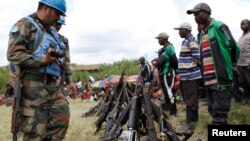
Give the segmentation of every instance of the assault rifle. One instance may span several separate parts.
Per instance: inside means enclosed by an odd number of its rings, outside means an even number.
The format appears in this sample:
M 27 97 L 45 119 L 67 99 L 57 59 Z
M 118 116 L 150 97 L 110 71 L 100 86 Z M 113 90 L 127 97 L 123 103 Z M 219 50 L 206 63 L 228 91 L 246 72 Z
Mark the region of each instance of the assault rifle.
M 96 105 L 95 106 L 90 108 L 89 110 L 81 115 L 82 118 L 84 118 L 95 115 L 98 111 L 102 104 L 103 104 L 102 101 L 100 102 Z
M 21 99 L 22 95 L 21 91 L 22 85 L 20 78 L 21 74 L 20 71 L 20 67 L 16 65 L 14 65 L 15 71 L 15 77 L 14 94 L 13 105 L 12 118 L 11 127 L 11 131 L 13 135 L 13 141 L 17 141 L 17 136 L 19 129 L 20 120 L 21 116 Z
M 146 126 L 149 135 L 147 140 L 150 141 L 156 141 L 158 140 L 157 137 L 154 121 L 153 117 L 154 117 L 151 105 L 151 103 L 149 91 L 149 85 L 146 83 L 143 87 L 143 96 L 145 108 L 147 120 L 146 119 L 147 126 L 147 128 Z
M 169 122 L 165 119 L 168 118 L 166 113 L 164 112 L 163 111 L 161 105 L 159 106 L 160 114 L 160 122 L 159 120 L 161 135 L 161 140 L 163 141 L 167 140 L 165 141 L 180 141 L 180 140 L 173 128 L 170 122 Z
M 107 121 L 106 129 L 105 130 L 105 134 L 107 134 L 107 133 L 112 126 L 114 117 L 112 116 L 116 116 L 118 112 L 118 107 L 120 103 L 120 96 L 121 98 L 124 83 L 123 80 L 125 73 L 125 68 L 122 73 L 121 76 L 120 80 L 117 86 L 116 87 L 115 91 L 113 95 L 108 95 L 110 96 L 106 97 L 104 102 L 102 106 L 101 107 L 99 114 L 99 118 L 97 119 L 95 123 L 96 127 L 95 134 L 99 131 L 102 125 L 105 120 Z M 116 101 L 116 104 L 113 104 L 114 101 Z M 115 107 L 112 109 L 113 105 Z M 118 94 L 118 99 L 117 97 Z M 117 100 L 114 100 L 115 99 Z
M 130 109 L 128 121 L 128 130 L 122 131 L 120 138 L 124 140 L 122 141 L 137 141 L 138 135 L 137 137 L 138 127 L 137 128 L 138 123 L 140 110 L 142 105 L 140 104 L 143 104 L 145 106 L 143 107 L 147 118 L 146 121 L 147 124 L 146 125 L 148 136 L 146 139 L 148 141 L 157 141 L 157 136 L 154 122 L 153 115 L 154 117 L 152 109 L 151 104 L 150 96 L 148 92 L 148 85 L 144 86 L 141 84 L 137 84 L 135 90 L 136 94 L 131 101 L 128 106 L 127 109 L 125 109 L 123 113 L 127 113 L 127 111 L 125 111 L 129 108 Z M 120 128 L 122 124 L 123 126 L 123 120 L 117 120 L 121 122 Z M 138 103 L 139 99 L 142 103 Z M 120 119 L 120 118 L 121 117 L 117 118 Z
M 136 141 L 137 139 L 137 132 L 136 128 L 139 115 L 138 112 L 139 111 L 138 108 L 138 99 L 136 96 L 135 99 L 131 101 L 132 105 L 131 103 L 130 109 L 128 121 L 127 128 L 128 126 L 128 130 L 127 131 L 123 130 L 120 136 L 120 138 L 121 138 L 125 141 Z
M 111 129 L 114 125 L 115 121 L 117 118 L 119 114 L 119 109 L 120 101 L 122 93 L 122 90 L 119 94 L 119 96 L 116 100 L 116 102 L 113 109 L 111 111 L 108 115 L 107 118 L 107 124 L 105 130 L 103 141 L 108 141 L 110 137 L 111 138 L 113 138 L 109 136 L 108 138 L 108 134 L 110 134 L 110 131 Z
M 96 121 L 95 123 L 96 127 L 96 129 L 95 133 L 97 133 L 100 129 L 103 123 L 106 119 L 108 115 L 108 113 L 109 113 L 112 106 L 112 103 L 110 98 L 109 97 L 111 96 L 105 96 L 105 99 L 103 99 L 103 102 L 100 108 L 99 117 Z
M 105 134 L 104 140 L 106 141 L 110 141 L 117 140 L 118 138 L 121 134 L 123 130 L 122 126 L 127 122 L 129 114 L 129 110 L 131 106 L 135 99 L 134 97 L 131 102 L 129 104 L 121 113 L 118 118 L 114 121 L 113 126 L 112 126 L 107 134 Z
M 171 141 L 181 141 L 174 130 L 173 129 L 172 125 L 164 119 L 161 119 L 160 123 L 161 125 L 160 124 L 161 128 L 161 132 L 162 132 L 166 135 L 168 139 L 165 139 Z M 163 141 L 165 140 L 164 138 L 164 135 L 162 138 Z M 185 141 L 187 140 L 182 140 Z
M 107 120 L 107 124 L 105 128 L 104 136 L 103 141 L 106 141 L 110 139 L 108 138 L 112 138 L 110 134 L 111 134 L 110 131 L 111 129 L 114 125 L 115 121 L 118 117 L 119 116 L 120 108 L 119 110 L 120 103 L 122 100 L 122 95 L 124 92 L 126 84 L 125 85 L 124 78 L 125 72 L 126 68 L 125 68 L 122 73 L 121 76 L 120 80 L 115 90 L 115 92 L 111 99 L 113 103 L 113 99 L 115 102 L 113 109 L 109 112 L 109 113 L 106 120 Z

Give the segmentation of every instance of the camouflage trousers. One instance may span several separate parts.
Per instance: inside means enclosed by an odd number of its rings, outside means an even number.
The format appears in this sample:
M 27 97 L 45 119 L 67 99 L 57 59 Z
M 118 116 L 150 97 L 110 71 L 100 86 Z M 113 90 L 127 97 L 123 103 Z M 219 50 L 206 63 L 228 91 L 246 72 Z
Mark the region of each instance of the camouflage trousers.
M 59 141 L 63 140 L 66 134 L 68 127 L 70 114 L 69 107 L 68 103 L 60 89 L 55 87 L 57 91 L 49 94 L 44 85 L 43 82 L 27 80 L 23 80 L 23 90 L 22 88 L 23 99 L 22 115 L 21 120 L 20 129 L 24 134 L 23 141 Z

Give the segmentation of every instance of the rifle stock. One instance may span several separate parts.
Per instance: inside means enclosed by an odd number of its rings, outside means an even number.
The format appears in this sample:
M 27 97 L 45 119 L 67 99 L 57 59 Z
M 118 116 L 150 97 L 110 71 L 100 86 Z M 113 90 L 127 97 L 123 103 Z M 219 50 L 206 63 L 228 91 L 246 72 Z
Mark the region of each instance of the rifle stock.
M 18 65 L 14 65 L 15 71 L 15 79 L 14 94 L 13 103 L 12 116 L 11 131 L 13 135 L 13 141 L 17 141 L 17 135 L 19 130 L 18 127 L 19 129 L 19 124 L 21 116 L 21 99 L 22 95 L 21 92 L 22 84 L 20 78 L 21 73 L 20 68 Z

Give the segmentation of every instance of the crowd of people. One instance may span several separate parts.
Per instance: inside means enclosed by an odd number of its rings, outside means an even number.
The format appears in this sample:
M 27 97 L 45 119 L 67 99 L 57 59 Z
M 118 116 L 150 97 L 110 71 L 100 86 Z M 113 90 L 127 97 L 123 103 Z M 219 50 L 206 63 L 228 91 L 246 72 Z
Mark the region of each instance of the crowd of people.
M 199 32 L 197 36 L 192 35 L 193 28 L 189 22 L 184 22 L 174 29 L 179 31 L 179 35 L 183 39 L 179 56 L 177 57 L 174 45 L 169 40 L 169 35 L 165 32 L 159 33 L 155 38 L 162 47 L 157 51 L 158 57 L 152 60 L 150 65 L 146 62 L 144 57 L 139 58 L 140 64 L 140 75 L 143 85 L 150 85 L 150 92 L 154 98 L 159 100 L 161 108 L 173 116 L 177 116 L 176 96 L 179 89 L 186 106 L 186 122 L 178 131 L 183 133 L 193 131 L 199 118 L 198 105 L 201 86 L 207 99 L 208 107 L 208 111 L 212 118 L 212 124 L 217 125 L 226 125 L 230 108 L 232 95 L 239 102 L 243 100 L 250 101 L 250 23 L 248 19 L 241 20 L 241 28 L 243 33 L 238 42 L 234 38 L 229 28 L 226 24 L 211 17 L 212 11 L 209 5 L 205 3 L 198 3 L 193 9 L 187 10 L 187 14 L 193 14 Z M 69 125 L 70 111 L 64 92 L 65 86 L 72 91 L 74 98 L 80 91 L 83 95 L 78 95 L 83 99 L 88 99 L 92 97 L 97 99 L 99 95 L 104 96 L 109 94 L 105 88 L 101 88 L 93 95 L 89 88 L 88 82 L 83 91 L 82 84 L 73 82 L 70 69 L 69 42 L 67 38 L 59 33 L 61 27 L 65 24 L 66 8 L 66 4 L 65 0 L 40 0 L 36 12 L 17 21 L 10 30 L 8 47 L 7 58 L 10 63 L 10 80 L 7 85 L 6 97 L 12 97 L 14 92 L 13 87 L 13 79 L 17 76 L 22 80 L 22 117 L 19 124 L 19 131 L 24 132 L 23 140 L 55 140 L 59 141 L 64 139 Z M 21 72 L 17 75 L 15 71 L 14 66 L 20 68 Z M 180 86 L 176 83 L 180 80 Z
M 162 47 L 158 51 L 158 58 L 156 58 L 151 61 L 153 68 L 150 72 L 153 76 L 158 72 L 156 80 L 148 79 L 148 70 L 144 62 L 141 62 L 144 58 L 140 58 L 141 66 L 141 76 L 144 77 L 143 81 L 151 82 L 153 97 L 156 97 L 161 100 L 161 105 L 162 109 L 169 111 L 171 115 L 177 115 L 176 102 L 176 93 L 174 86 L 177 75 L 180 79 L 180 84 L 179 88 L 184 101 L 186 105 L 186 122 L 179 130 L 179 132 L 184 133 L 194 131 L 197 122 L 199 118 L 198 105 L 199 101 L 199 97 L 206 97 L 208 112 L 211 116 L 213 125 L 226 125 L 230 108 L 232 96 L 238 102 L 248 103 L 250 94 L 249 91 L 250 86 L 249 75 L 250 70 L 249 67 L 249 52 L 250 44 L 248 44 L 250 27 L 250 22 L 247 18 L 241 21 L 241 28 L 243 33 L 238 42 L 235 40 L 229 28 L 226 24 L 211 17 L 210 16 L 212 11 L 209 5 L 205 3 L 198 3 L 193 9 L 187 10 L 187 14 L 193 14 L 196 24 L 197 22 L 198 35 L 194 36 L 192 33 L 192 25 L 188 22 L 184 22 L 174 29 L 179 31 L 179 35 L 183 40 L 180 46 L 181 49 L 177 60 L 174 46 L 168 41 L 169 35 L 165 32 L 160 33 L 156 38 Z M 161 87 L 152 85 L 159 83 Z

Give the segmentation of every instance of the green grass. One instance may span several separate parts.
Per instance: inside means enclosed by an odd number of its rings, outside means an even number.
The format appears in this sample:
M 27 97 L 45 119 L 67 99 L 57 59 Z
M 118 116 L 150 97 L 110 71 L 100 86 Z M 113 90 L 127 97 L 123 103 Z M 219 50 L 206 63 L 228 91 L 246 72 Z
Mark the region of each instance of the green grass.
M 97 104 L 97 103 L 84 102 L 78 99 L 73 101 L 73 100 L 69 99 L 71 114 L 70 121 L 70 125 L 64 141 L 99 141 L 101 136 L 104 134 L 102 129 L 98 134 L 94 135 L 95 127 L 94 121 L 98 118 L 96 117 L 81 118 L 81 115 L 86 112 L 90 108 Z M 236 103 L 233 100 L 232 104 L 231 109 L 228 120 L 229 124 L 250 124 L 250 118 L 249 105 L 244 105 Z M 211 123 L 211 118 L 207 111 L 207 106 L 205 106 L 200 103 L 199 112 L 199 120 L 195 132 L 189 141 L 196 141 L 199 137 L 203 141 L 207 141 L 207 125 Z M 11 107 L 7 107 L 3 105 L 0 108 L 1 121 L 0 124 L 0 141 L 12 141 L 12 135 L 10 131 L 11 113 Z M 172 117 L 170 120 L 173 125 L 177 130 L 181 124 L 185 122 L 185 106 L 178 103 L 178 113 L 177 117 Z M 158 125 L 155 126 L 158 128 Z M 21 140 L 21 138 L 18 139 Z
M 234 125 L 241 124 L 248 124 L 249 126 L 250 122 L 250 114 L 249 110 L 250 112 L 249 108 L 250 104 L 246 104 L 244 105 L 241 103 L 239 103 L 233 102 L 233 104 L 231 108 L 231 112 L 229 114 L 229 124 L 236 124 Z
M 1 118 L 0 123 L 0 141 L 10 141 L 12 140 L 11 127 L 11 114 L 12 110 L 11 107 L 6 107 L 5 105 L 1 105 L 3 106 L 0 106 L 0 116 L 1 116 L 0 120 Z

